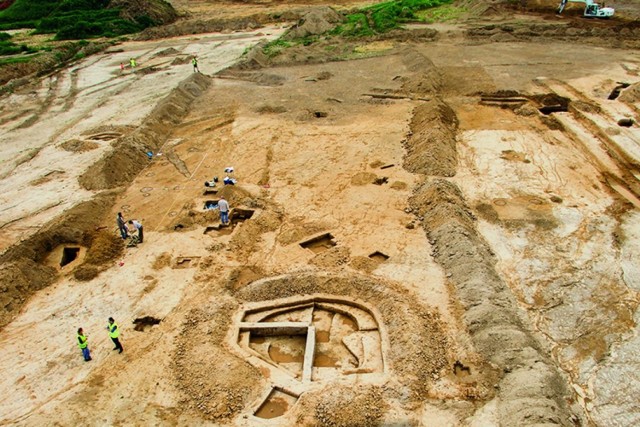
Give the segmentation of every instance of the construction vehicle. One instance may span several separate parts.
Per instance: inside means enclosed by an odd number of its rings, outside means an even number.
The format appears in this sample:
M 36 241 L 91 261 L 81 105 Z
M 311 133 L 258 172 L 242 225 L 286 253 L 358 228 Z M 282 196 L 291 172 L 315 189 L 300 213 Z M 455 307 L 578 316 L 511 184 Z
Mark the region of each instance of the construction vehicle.
M 592 0 L 562 0 L 557 10 L 557 14 L 561 14 L 565 7 L 568 2 L 585 3 L 584 17 L 591 18 L 608 18 L 614 15 L 614 8 L 601 6 Z

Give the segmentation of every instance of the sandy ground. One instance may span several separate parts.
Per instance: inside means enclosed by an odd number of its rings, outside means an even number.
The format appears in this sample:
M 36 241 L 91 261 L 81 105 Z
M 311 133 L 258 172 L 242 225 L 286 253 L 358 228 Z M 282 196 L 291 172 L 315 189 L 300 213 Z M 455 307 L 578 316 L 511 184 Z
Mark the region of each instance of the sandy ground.
M 409 172 L 404 162 L 414 111 L 427 101 L 383 97 L 405 92 L 407 80 L 426 71 L 408 66 L 407 42 L 385 41 L 360 46 L 375 57 L 313 65 L 306 63 L 219 75 L 196 100 L 132 183 L 118 190 L 115 204 L 95 223 L 115 233 L 116 211 L 145 224 L 145 243 L 127 249 L 91 281 L 78 281 L 71 273 L 83 260 L 64 266 L 54 284 L 35 293 L 12 322 L 0 331 L 0 425 L 138 425 L 381 425 L 478 426 L 509 425 L 503 371 L 479 345 L 455 287 L 456 270 L 434 256 L 434 243 L 420 226 L 423 220 L 408 206 L 417 186 L 433 177 Z M 640 60 L 637 51 L 559 43 L 495 42 L 465 39 L 460 27 L 444 25 L 437 28 L 452 37 L 411 47 L 432 61 L 440 80 L 436 93 L 420 94 L 422 98 L 439 96 L 457 117 L 455 175 L 446 179 L 458 187 L 476 219 L 474 228 L 493 253 L 497 275 L 515 298 L 511 308 L 518 313 L 570 392 L 562 397 L 572 416 L 546 419 L 556 425 L 632 426 L 640 422 L 636 398 L 640 383 L 637 373 L 640 275 L 636 261 L 640 258 L 637 179 L 640 161 L 639 104 L 606 99 L 619 82 L 637 83 Z M 97 194 L 81 188 L 77 177 L 111 148 L 110 140 L 133 132 L 171 90 L 192 74 L 191 65 L 171 63 L 197 53 L 202 73 L 210 75 L 233 64 L 245 49 L 264 37 L 277 37 L 283 29 L 265 28 L 248 33 L 210 34 L 148 42 L 130 42 L 82 61 L 3 99 L 0 134 L 2 206 L 0 248 L 6 250 L 70 207 Z M 363 301 L 379 314 L 381 339 L 389 342 L 383 371 L 359 376 L 338 368 L 324 379 L 296 383 L 296 397 L 282 389 L 289 410 L 275 419 L 255 418 L 278 379 L 237 350 L 232 338 L 243 307 L 315 293 Z M 252 217 L 220 229 L 217 211 L 204 211 L 205 202 L 225 197 L 234 209 L 252 211 Z M 553 94 L 571 99 L 568 110 L 542 115 L 536 95 Z M 123 355 L 112 351 L 105 326 L 112 315 L 122 328 Z M 74 341 L 78 326 L 87 331 L 93 360 L 85 364 Z M 480 95 L 510 91 L 508 98 L 525 99 L 521 109 L 507 107 L 508 101 L 484 102 Z M 312 250 L 300 244 L 328 232 L 333 244 Z M 149 315 L 162 322 L 138 332 L 133 321 Z M 137 57 L 140 70 L 120 73 L 119 64 Z M 67 151 L 60 145 L 73 139 L 88 151 Z M 284 360 L 300 353 L 295 343 L 284 347 Z M 55 265 L 61 249 L 53 249 L 46 263 Z M 220 183 L 225 174 L 238 180 L 233 187 Z M 617 125 L 620 118 L 635 118 L 631 128 Z M 216 194 L 203 184 L 217 176 Z M 267 349 L 264 359 L 279 370 Z

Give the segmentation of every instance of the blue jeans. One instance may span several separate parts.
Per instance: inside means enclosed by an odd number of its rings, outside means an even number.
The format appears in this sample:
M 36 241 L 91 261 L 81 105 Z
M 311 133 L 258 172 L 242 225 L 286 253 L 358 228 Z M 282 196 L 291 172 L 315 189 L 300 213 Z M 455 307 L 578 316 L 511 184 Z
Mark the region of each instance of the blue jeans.
M 84 355 L 84 360 L 87 361 L 91 360 L 90 352 L 88 348 L 88 347 L 81 349 L 82 351 L 83 357 Z
M 220 213 L 220 218 L 222 223 L 225 224 L 229 222 L 228 217 L 228 211 L 223 212 L 222 210 Z
M 126 239 L 128 237 L 128 233 L 126 228 L 124 227 L 120 227 L 121 238 Z

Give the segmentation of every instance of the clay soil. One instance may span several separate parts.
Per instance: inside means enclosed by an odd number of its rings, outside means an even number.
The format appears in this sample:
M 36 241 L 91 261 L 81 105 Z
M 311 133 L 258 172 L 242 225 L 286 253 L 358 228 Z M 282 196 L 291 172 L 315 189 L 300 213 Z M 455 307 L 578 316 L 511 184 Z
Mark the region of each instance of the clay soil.
M 623 15 L 605 22 L 585 20 L 573 14 L 557 18 L 543 1 L 520 8 L 466 2 L 469 14 L 453 24 L 414 24 L 401 31 L 364 40 L 325 39 L 269 58 L 252 48 L 261 41 L 274 40 L 308 10 L 325 4 L 174 2 L 184 19 L 82 60 L 3 95 L 0 110 L 0 425 L 86 425 L 455 426 L 575 425 L 628 426 L 639 425 L 640 301 L 640 126 L 638 30 L 634 5 L 621 2 Z M 361 332 L 339 342 L 322 331 L 317 340 L 349 362 L 350 368 L 319 358 L 324 375 L 304 382 L 278 363 L 303 363 L 304 336 L 282 337 L 267 370 L 255 358 L 267 356 L 240 350 L 236 334 L 240 315 L 247 306 L 318 295 L 367 304 L 377 318 L 383 370 L 353 373 L 358 355 L 371 347 Z M 120 237 L 115 220 L 117 212 L 144 224 L 144 244 L 132 245 Z M 111 315 L 119 323 L 124 353 L 114 352 L 105 327 Z M 79 326 L 87 332 L 93 360 L 85 363 L 75 341 Z M 222 227 L 216 205 L 223 196 L 232 208 L 230 225 Z M 195 53 L 202 73 L 194 73 L 189 60 Z M 132 56 L 140 68 L 119 70 Z

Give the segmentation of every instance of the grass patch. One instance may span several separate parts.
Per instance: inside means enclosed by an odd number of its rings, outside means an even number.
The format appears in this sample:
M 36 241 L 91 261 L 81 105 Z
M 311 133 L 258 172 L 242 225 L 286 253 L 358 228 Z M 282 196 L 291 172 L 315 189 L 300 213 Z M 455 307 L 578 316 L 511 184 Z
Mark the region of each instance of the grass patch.
M 145 15 L 138 16 L 132 21 L 120 18 L 120 9 L 107 9 L 110 0 L 16 0 L 10 7 L 0 12 L 0 30 L 23 28 L 35 28 L 37 34 L 55 34 L 56 40 L 65 40 L 98 37 L 113 37 L 140 31 L 155 24 L 152 19 Z
M 11 35 L 4 32 L 0 32 L 0 55 L 13 55 L 23 53 L 32 53 L 37 50 L 28 46 L 23 44 L 19 45 L 11 41 Z
M 429 23 L 441 22 L 445 22 L 454 20 L 458 19 L 463 15 L 469 11 L 466 7 L 461 7 L 447 4 L 430 9 L 419 11 L 416 14 L 417 17 Z
M 12 57 L 0 58 L 0 66 L 8 65 L 13 64 L 25 63 L 30 61 L 38 55 L 31 55 L 29 56 L 24 56 Z
M 282 50 L 299 43 L 286 41 L 281 39 L 277 39 L 266 44 L 263 48 L 263 53 L 270 58 L 278 55 Z
M 363 37 L 386 32 L 399 27 L 403 23 L 422 19 L 419 12 L 434 8 L 450 3 L 453 0 L 400 0 L 380 3 L 370 6 L 364 8 L 358 12 L 348 15 L 345 23 L 337 27 L 330 34 L 351 37 Z

